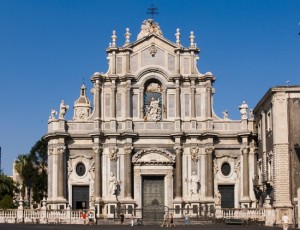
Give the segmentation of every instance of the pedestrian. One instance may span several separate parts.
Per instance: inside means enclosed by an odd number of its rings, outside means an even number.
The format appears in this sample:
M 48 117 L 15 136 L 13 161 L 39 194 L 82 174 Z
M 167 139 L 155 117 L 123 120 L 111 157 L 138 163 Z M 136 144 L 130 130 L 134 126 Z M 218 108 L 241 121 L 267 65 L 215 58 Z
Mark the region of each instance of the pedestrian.
M 172 212 L 170 215 L 170 225 L 168 226 L 173 227 L 177 226 L 174 224 L 174 218 Z
M 163 222 L 161 226 L 162 227 L 167 226 L 165 227 L 169 227 L 168 218 L 168 214 L 166 213 L 164 213 Z
M 135 218 L 133 214 L 131 216 L 131 226 L 134 226 L 134 222 Z
M 184 222 L 185 225 L 189 225 L 190 223 L 190 219 L 188 213 L 185 213 L 185 217 Z
M 89 223 L 91 226 L 93 223 L 93 213 L 91 211 L 88 213 L 88 217 Z
M 83 219 L 83 224 L 86 224 L 86 214 L 84 210 L 81 215 L 82 221 Z
M 121 212 L 120 217 L 121 224 L 125 223 L 124 222 L 125 217 L 123 212 Z
M 282 217 L 283 230 L 288 230 L 289 218 L 287 214 L 288 213 L 284 213 L 284 215 Z

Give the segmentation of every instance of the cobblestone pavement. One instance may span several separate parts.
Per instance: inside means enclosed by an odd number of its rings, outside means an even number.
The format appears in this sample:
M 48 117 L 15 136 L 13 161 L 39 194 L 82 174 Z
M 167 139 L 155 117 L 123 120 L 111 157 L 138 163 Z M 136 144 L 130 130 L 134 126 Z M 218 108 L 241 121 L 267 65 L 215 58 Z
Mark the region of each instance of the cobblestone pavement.
M 91 225 L 93 226 L 87 225 L 55 225 L 51 224 L 47 225 L 39 224 L 0 224 L 0 230 L 37 230 L 42 229 L 61 230 L 59 229 L 66 230 L 77 230 L 88 229 L 92 230 L 96 229 L 111 230 L 126 230 L 139 229 L 148 230 L 163 229 L 159 224 L 155 225 L 137 226 L 132 227 L 128 225 Z M 267 227 L 259 225 L 236 225 L 214 224 L 204 224 L 202 225 L 178 225 L 174 228 L 177 230 L 235 230 L 239 230 L 243 227 L 243 230 L 269 230 L 273 229 L 278 230 L 283 228 L 277 227 Z

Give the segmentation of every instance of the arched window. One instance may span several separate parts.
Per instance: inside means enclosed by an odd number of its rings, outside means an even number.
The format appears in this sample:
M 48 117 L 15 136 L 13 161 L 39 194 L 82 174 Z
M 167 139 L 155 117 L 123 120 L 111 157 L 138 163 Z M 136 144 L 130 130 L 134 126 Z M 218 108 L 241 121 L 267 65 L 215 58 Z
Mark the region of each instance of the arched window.
M 161 92 L 162 90 L 161 83 L 157 81 L 153 80 L 151 80 L 146 83 L 145 87 L 144 96 L 144 120 L 147 121 L 154 121 L 156 122 L 161 120 L 162 114 L 162 96 Z

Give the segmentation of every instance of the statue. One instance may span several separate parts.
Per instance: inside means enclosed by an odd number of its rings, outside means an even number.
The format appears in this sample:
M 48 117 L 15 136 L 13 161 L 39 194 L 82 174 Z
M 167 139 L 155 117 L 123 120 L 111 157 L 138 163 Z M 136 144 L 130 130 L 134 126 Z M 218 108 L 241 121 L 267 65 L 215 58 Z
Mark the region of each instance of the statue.
M 221 205 L 221 195 L 219 191 L 219 189 L 215 194 L 215 204 L 217 205 Z
M 198 176 L 197 177 L 196 172 L 192 172 L 194 173 L 192 174 L 190 182 L 191 182 L 191 194 L 194 195 L 195 195 L 199 193 L 198 191 L 200 187 L 199 185 L 200 183 Z
M 55 120 L 55 118 L 56 120 L 55 115 L 57 115 L 57 112 L 53 109 L 52 108 L 51 113 L 49 119 L 50 120 Z
M 69 106 L 67 105 L 65 105 L 64 100 L 62 100 L 60 106 L 60 110 L 59 119 L 64 119 L 66 112 L 69 108 Z
M 141 29 L 140 33 L 139 33 L 137 38 L 138 40 L 149 35 L 151 33 L 153 33 L 157 35 L 162 36 L 162 32 L 158 24 L 158 23 L 153 22 L 153 19 L 147 19 L 149 20 L 144 20 L 142 26 L 141 24 Z
M 241 106 L 239 106 L 239 108 L 241 115 L 241 119 L 247 119 L 247 112 L 248 106 L 245 101 L 243 101 Z
M 109 183 L 109 195 L 114 195 L 115 191 L 117 187 L 116 188 L 117 184 L 117 180 L 113 172 L 110 172 Z
M 147 106 L 146 111 L 146 120 L 151 121 L 159 121 L 161 118 L 161 109 L 159 105 L 159 99 L 157 100 L 155 100 L 152 96 L 151 101 L 149 106 Z
M 224 121 L 225 120 L 228 120 L 228 110 L 226 110 L 222 112 L 223 116 Z

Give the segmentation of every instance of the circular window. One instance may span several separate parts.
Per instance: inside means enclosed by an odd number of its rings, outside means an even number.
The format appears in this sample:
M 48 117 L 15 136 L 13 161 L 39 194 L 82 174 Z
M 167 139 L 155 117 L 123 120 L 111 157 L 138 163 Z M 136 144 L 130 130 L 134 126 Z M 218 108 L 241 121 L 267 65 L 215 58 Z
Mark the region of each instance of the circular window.
M 76 167 L 76 172 L 78 176 L 83 176 L 85 173 L 86 172 L 86 168 L 84 164 L 82 163 L 78 163 Z
M 221 171 L 224 176 L 228 176 L 229 175 L 231 171 L 231 167 L 229 163 L 225 162 L 226 163 L 223 163 L 221 167 Z

